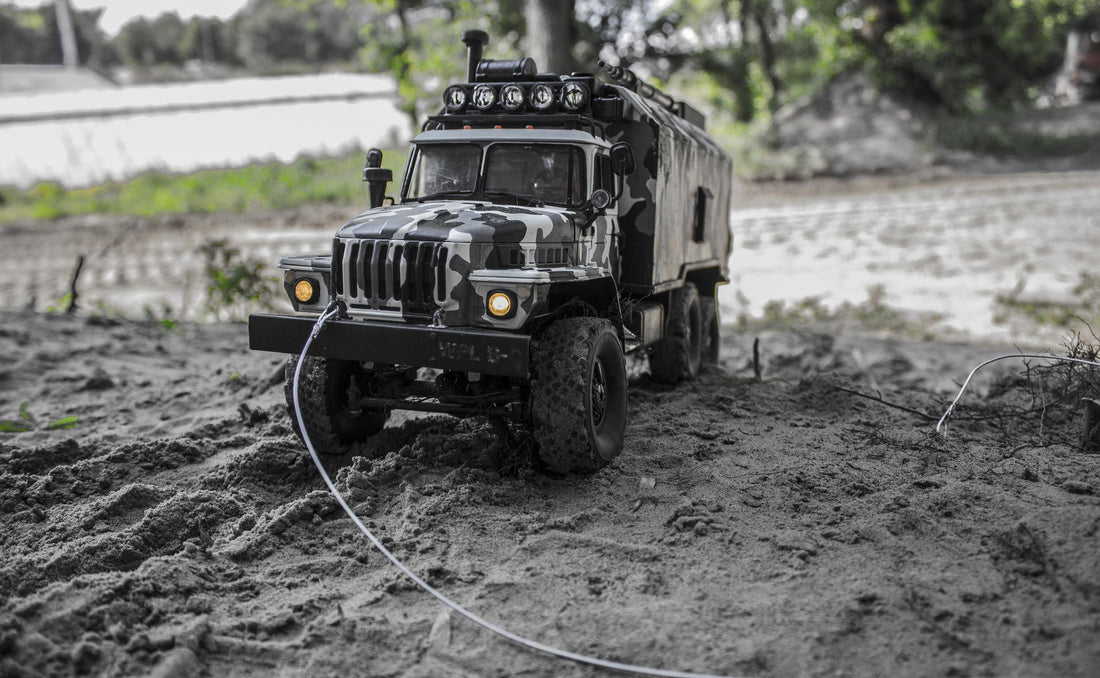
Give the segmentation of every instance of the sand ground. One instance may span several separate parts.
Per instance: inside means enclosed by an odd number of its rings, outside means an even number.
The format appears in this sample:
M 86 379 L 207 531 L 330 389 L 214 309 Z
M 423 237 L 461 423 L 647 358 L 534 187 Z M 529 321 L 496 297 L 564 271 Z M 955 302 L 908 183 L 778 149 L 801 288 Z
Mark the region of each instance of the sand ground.
M 1089 676 L 1100 666 L 1100 458 L 1078 449 L 1076 404 L 1019 417 L 1009 407 L 1026 399 L 1028 385 L 1009 366 L 983 376 L 960 416 L 1009 414 L 984 421 L 956 421 L 946 442 L 932 435 L 933 421 L 970 365 L 996 347 L 863 338 L 825 328 L 741 335 L 727 328 L 720 369 L 676 390 L 654 384 L 634 362 L 625 452 L 607 468 L 590 477 L 551 477 L 510 454 L 485 421 L 430 417 L 394 422 L 359 457 L 328 460 L 340 486 L 357 512 L 411 567 L 455 599 L 514 631 L 570 650 L 661 668 L 749 676 Z M 78 428 L 0 436 L 0 675 L 317 676 L 596 676 L 604 673 L 517 649 L 443 610 L 374 553 L 326 492 L 284 416 L 280 357 L 247 351 L 245 328 L 237 324 L 161 326 L 116 319 L 4 312 L 0 314 L 0 414 L 13 418 L 22 400 L 41 423 L 75 414 Z M 751 341 L 760 337 L 764 382 L 751 380 Z M 913 414 L 841 389 L 860 391 L 917 411 Z

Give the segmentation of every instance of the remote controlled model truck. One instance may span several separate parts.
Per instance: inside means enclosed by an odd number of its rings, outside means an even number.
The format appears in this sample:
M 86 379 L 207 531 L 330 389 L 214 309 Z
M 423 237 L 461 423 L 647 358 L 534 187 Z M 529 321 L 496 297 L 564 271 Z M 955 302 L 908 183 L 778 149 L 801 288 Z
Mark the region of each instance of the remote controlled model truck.
M 392 172 L 381 168 L 381 152 L 369 150 L 364 174 L 372 207 L 338 229 L 329 254 L 283 258 L 284 286 L 299 316 L 251 315 L 249 322 L 250 348 L 292 354 L 287 367 L 287 393 L 293 421 L 293 369 L 319 314 L 335 302 L 340 312 L 326 323 L 304 358 L 298 391 L 305 428 L 317 451 L 343 455 L 381 429 L 393 409 L 488 417 L 524 426 L 539 458 L 554 472 L 593 472 L 610 462 L 622 449 L 627 412 L 626 352 L 646 351 L 653 377 L 668 384 L 692 379 L 717 359 L 720 340 L 714 290 L 728 278 L 732 161 L 704 131 L 703 115 L 639 80 L 631 71 L 600 63 L 610 82 L 585 74 L 540 74 L 531 58 L 498 61 L 480 58 L 489 37 L 482 31 L 466 31 L 467 81 L 446 88 L 440 113 L 429 118 L 415 138 L 398 198 L 384 197 Z

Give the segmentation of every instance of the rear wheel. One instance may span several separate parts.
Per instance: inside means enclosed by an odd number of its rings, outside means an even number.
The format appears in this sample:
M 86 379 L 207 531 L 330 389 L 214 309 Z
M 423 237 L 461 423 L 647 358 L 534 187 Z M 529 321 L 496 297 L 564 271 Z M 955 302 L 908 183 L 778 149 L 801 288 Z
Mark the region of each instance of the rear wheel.
M 654 377 L 659 381 L 672 384 L 687 380 L 694 380 L 698 375 L 702 366 L 704 337 L 700 298 L 694 283 L 686 283 L 683 287 L 672 291 L 667 312 L 666 335 L 656 343 L 650 355 L 650 369 Z
M 720 327 L 716 304 L 714 297 L 701 297 L 700 302 L 703 329 L 701 350 L 702 356 L 702 369 L 717 365 L 720 357 L 720 344 L 721 340 Z
M 356 404 L 362 393 L 365 380 L 359 363 L 307 355 L 303 360 L 298 393 L 300 407 L 306 430 L 315 449 L 321 454 L 344 455 L 351 451 L 354 445 L 365 441 L 382 429 L 388 417 L 384 411 L 362 409 Z M 291 356 L 286 365 L 284 391 L 289 415 L 296 434 L 303 438 L 294 409 L 293 380 L 298 356 Z
M 611 322 L 594 318 L 569 318 L 554 322 L 538 340 L 532 354 L 533 377 L 531 384 L 530 417 L 538 456 L 552 471 L 591 473 L 605 466 L 621 452 L 625 430 L 627 392 L 625 367 L 621 344 Z

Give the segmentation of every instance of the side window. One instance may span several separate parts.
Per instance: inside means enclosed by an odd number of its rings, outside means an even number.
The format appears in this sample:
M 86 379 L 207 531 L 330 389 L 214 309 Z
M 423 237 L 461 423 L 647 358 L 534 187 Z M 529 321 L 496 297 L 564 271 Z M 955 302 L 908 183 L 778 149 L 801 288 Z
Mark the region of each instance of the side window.
M 708 204 L 713 196 L 712 192 L 708 188 L 700 186 L 697 190 L 692 240 L 695 242 L 704 242 Z
M 603 189 L 614 195 L 615 191 L 614 178 L 609 157 L 602 154 L 597 154 L 595 158 L 595 189 Z

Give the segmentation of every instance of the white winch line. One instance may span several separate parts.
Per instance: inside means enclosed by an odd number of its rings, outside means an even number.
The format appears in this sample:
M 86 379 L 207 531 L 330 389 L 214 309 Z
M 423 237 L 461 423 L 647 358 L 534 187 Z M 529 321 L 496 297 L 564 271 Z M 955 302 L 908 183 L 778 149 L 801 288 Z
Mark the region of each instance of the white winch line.
M 483 618 L 444 595 L 426 582 L 389 551 L 352 510 L 334 484 L 324 467 L 309 437 L 299 405 L 299 381 L 304 357 L 308 355 L 310 345 L 328 320 L 339 312 L 339 306 L 334 302 L 319 317 L 305 343 L 294 370 L 292 392 L 295 415 L 302 437 L 315 465 L 328 489 L 348 516 L 373 545 L 379 551 L 399 570 L 421 588 L 446 606 L 472 622 L 491 632 L 523 647 L 560 658 L 614 671 L 666 678 L 735 678 L 731 676 L 722 676 L 653 668 L 622 663 L 589 656 L 550 646 L 527 638 L 507 630 Z
M 1049 354 L 1027 354 L 1021 353 L 1004 355 L 989 359 L 974 367 L 967 377 L 955 398 L 937 423 L 935 431 L 942 434 L 946 440 L 947 434 L 946 423 L 976 373 L 986 366 L 1002 360 L 1013 359 L 1039 359 L 1081 364 L 1100 367 L 1100 362 Z

